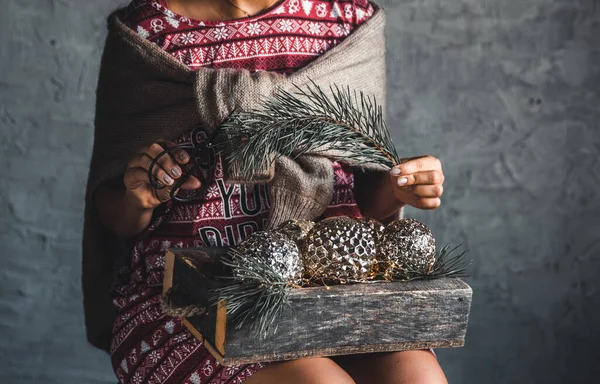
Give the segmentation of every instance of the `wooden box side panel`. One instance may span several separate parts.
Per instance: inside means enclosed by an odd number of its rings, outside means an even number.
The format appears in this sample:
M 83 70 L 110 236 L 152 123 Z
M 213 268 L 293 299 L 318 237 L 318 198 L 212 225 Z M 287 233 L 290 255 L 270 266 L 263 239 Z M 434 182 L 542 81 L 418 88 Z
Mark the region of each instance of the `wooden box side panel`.
M 184 301 L 183 305 L 197 305 L 209 308 L 208 314 L 183 319 L 183 323 L 192 333 L 195 337 L 202 341 L 206 341 L 211 353 L 217 357 L 224 351 L 224 335 L 220 337 L 221 343 L 216 343 L 217 317 L 218 312 L 216 304 L 211 306 L 209 302 L 210 290 L 218 285 L 213 276 L 222 276 L 226 274 L 218 260 L 218 256 L 227 250 L 216 248 L 186 248 L 182 249 L 169 249 L 166 254 L 165 275 L 163 283 L 163 294 L 171 288 L 178 289 L 175 299 Z
M 239 330 L 227 325 L 224 362 L 237 363 L 255 361 L 259 358 L 266 360 L 278 360 L 310 356 L 391 351 L 418 348 L 463 346 L 471 299 L 471 289 L 461 281 L 439 281 L 435 282 L 422 282 L 412 285 L 413 290 L 406 290 L 405 283 L 383 283 L 347 286 L 335 291 L 318 289 L 293 297 L 290 307 L 285 310 L 280 319 L 277 332 L 265 339 L 256 338 L 246 329 Z

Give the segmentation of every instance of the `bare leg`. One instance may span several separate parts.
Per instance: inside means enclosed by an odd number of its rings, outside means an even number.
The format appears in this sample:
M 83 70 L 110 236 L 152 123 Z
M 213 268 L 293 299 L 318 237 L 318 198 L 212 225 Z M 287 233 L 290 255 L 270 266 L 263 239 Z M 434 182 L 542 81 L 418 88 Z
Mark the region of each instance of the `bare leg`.
M 260 370 L 245 381 L 244 384 L 355 384 L 352 378 L 338 365 L 332 360 L 328 358 L 308 358 L 297 360 L 270 364 Z
M 333 358 L 340 366 L 350 374 L 357 384 L 369 384 L 373 383 L 382 384 L 447 384 L 447 380 L 436 358 L 432 352 L 427 350 L 416 350 L 391 353 L 383 353 L 346 356 L 342 356 Z

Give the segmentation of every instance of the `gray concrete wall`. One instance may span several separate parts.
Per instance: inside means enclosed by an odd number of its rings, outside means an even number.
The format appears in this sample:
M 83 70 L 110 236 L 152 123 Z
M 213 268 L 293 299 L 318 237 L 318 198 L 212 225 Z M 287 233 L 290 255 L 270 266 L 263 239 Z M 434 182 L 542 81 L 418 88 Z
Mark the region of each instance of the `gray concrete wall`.
M 443 207 L 434 212 L 407 212 L 431 225 L 439 243 L 462 242 L 470 249 L 475 262 L 470 282 L 476 292 L 466 348 L 439 351 L 440 360 L 452 383 L 595 383 L 598 372 L 600 307 L 600 205 L 597 186 L 600 179 L 600 1 L 594 0 L 384 0 L 388 13 L 389 121 L 403 157 L 431 153 L 443 159 L 447 181 Z M 115 383 L 107 357 L 85 344 L 79 280 L 83 188 L 91 149 L 94 92 L 107 12 L 125 1 L 41 0 L 0 0 L 0 242 L 2 246 L 0 276 L 0 383 Z

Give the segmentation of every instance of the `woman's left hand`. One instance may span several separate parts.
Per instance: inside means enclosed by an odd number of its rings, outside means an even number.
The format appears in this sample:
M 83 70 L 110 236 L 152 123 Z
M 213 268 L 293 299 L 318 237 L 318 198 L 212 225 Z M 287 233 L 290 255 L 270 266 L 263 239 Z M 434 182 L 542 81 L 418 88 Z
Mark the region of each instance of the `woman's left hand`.
M 405 204 L 421 209 L 435 209 L 440 206 L 443 189 L 444 176 L 440 160 L 431 156 L 422 156 L 403 160 L 402 163 L 395 167 L 390 172 L 390 182 L 394 185 L 393 189 L 396 199 Z

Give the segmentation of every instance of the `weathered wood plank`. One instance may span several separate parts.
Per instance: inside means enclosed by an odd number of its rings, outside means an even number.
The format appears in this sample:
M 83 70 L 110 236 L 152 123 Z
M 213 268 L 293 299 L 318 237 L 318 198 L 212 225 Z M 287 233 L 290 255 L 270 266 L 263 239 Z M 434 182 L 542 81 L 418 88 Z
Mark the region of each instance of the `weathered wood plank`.
M 248 328 L 236 329 L 226 321 L 225 308 L 211 308 L 209 316 L 196 316 L 186 319 L 187 326 L 203 336 L 205 342 L 211 346 L 212 352 L 224 365 L 292 359 L 313 356 L 328 356 L 361 353 L 395 351 L 410 349 L 454 347 L 462 346 L 464 342 L 472 294 L 471 288 L 459 279 L 438 279 L 440 280 L 405 282 L 383 282 L 298 289 L 291 295 L 290 306 L 285 308 L 279 320 L 277 332 L 264 339 L 254 337 Z M 214 283 L 207 283 L 206 275 L 219 271 L 212 257 L 218 257 L 219 252 L 214 252 L 209 255 L 197 249 L 171 250 L 174 266 L 172 284 L 182 286 L 195 303 L 206 303 L 206 293 L 194 292 L 200 289 L 206 289 Z

